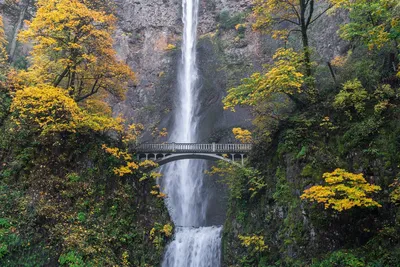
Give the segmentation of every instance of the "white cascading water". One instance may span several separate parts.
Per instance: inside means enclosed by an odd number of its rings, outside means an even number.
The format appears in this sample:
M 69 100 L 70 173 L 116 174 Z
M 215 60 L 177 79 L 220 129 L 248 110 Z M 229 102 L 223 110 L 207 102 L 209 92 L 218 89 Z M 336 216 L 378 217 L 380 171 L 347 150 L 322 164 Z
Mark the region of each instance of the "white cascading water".
M 221 249 L 221 226 L 206 226 L 206 213 L 208 205 L 208 196 L 203 186 L 203 174 L 205 166 L 201 160 L 181 160 L 167 165 L 163 170 L 164 176 L 162 183 L 164 192 L 168 195 L 167 205 L 176 227 L 174 239 L 167 248 L 162 266 L 167 267 L 220 267 Z M 184 30 L 182 50 L 182 59 L 179 72 L 179 101 L 175 117 L 175 123 L 169 142 L 192 143 L 197 141 L 198 115 L 198 96 L 196 85 L 198 78 L 196 63 L 196 48 L 199 0 L 182 0 Z

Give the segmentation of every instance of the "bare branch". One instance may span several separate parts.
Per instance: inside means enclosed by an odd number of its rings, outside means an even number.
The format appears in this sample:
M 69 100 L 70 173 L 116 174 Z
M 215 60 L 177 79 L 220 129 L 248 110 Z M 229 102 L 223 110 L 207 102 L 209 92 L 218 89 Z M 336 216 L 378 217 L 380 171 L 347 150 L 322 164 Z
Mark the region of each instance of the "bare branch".
M 310 21 L 309 25 L 310 25 L 312 24 L 322 16 L 329 10 L 334 7 L 334 4 L 331 5 L 330 4 L 328 8 L 327 8 L 317 16 L 311 21 Z

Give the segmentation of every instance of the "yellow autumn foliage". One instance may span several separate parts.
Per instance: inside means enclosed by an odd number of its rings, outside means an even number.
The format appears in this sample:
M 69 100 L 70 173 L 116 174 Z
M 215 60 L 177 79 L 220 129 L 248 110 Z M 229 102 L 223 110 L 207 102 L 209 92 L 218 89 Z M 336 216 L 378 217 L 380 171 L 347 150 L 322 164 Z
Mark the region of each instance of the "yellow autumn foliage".
M 255 235 L 247 236 L 239 235 L 238 238 L 242 241 L 241 245 L 247 248 L 251 248 L 253 251 L 254 252 L 263 252 L 267 250 L 269 246 L 265 245 L 264 237 L 262 236 Z
M 107 153 L 118 159 L 124 160 L 125 164 L 125 165 L 120 166 L 113 169 L 114 174 L 121 177 L 130 174 L 132 174 L 134 171 L 139 169 L 139 164 L 133 161 L 133 157 L 132 156 L 127 150 L 123 151 L 119 148 L 113 147 L 109 147 L 103 143 L 102 147 L 105 151 Z
M 165 50 L 169 51 L 174 50 L 177 48 L 176 46 L 172 44 L 168 44 Z
M 81 109 L 75 101 L 68 94 L 65 90 L 49 85 L 38 85 L 40 86 L 27 87 L 16 92 L 10 109 L 13 114 L 12 119 L 16 126 L 16 130 L 26 129 L 32 132 L 39 132 L 42 137 L 48 133 L 63 132 L 71 132 L 91 130 L 97 132 L 102 132 L 110 130 L 121 132 L 123 128 L 120 122 L 110 117 L 93 115 Z
M 236 139 L 240 141 L 242 143 L 251 143 L 252 141 L 252 135 L 250 131 L 245 129 L 239 128 L 233 128 L 232 131 Z
M 173 232 L 173 227 L 170 223 L 163 225 L 159 223 L 155 223 L 154 227 L 150 230 L 149 235 L 150 240 L 152 240 L 152 242 L 158 249 L 162 243 L 163 243 L 165 239 L 171 237 Z
M 80 101 L 98 93 L 107 92 L 122 100 L 129 81 L 135 80 L 134 74 L 126 64 L 117 60 L 116 53 L 114 49 L 112 36 L 114 32 L 116 20 L 115 16 L 104 11 L 104 8 L 95 9 L 95 5 L 87 0 L 38 0 L 37 5 L 38 9 L 36 15 L 30 23 L 28 28 L 19 34 L 19 41 L 33 43 L 32 56 L 32 64 L 27 72 L 21 72 L 23 79 L 27 85 L 44 84 L 51 84 L 56 87 L 61 87 L 67 90 L 76 101 Z
M 167 224 L 163 226 L 163 230 L 162 231 L 165 235 L 165 236 L 169 237 L 171 236 L 173 232 L 173 228 L 171 224 Z
M 304 191 L 304 193 L 300 198 L 304 200 L 314 201 L 324 204 L 325 209 L 331 208 L 340 212 L 346 210 L 348 210 L 354 207 L 381 207 L 381 205 L 370 197 L 367 196 L 381 190 L 380 186 L 373 185 L 368 183 L 363 176 L 363 174 L 356 174 L 347 172 L 343 169 L 337 169 L 331 173 L 324 173 L 323 177 L 325 180 L 325 185 L 316 185 Z

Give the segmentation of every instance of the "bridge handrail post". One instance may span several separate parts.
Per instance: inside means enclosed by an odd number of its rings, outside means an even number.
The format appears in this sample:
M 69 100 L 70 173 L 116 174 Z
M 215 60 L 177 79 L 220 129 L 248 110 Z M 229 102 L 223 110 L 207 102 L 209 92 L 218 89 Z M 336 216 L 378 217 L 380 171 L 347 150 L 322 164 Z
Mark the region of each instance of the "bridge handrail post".
M 172 152 L 176 152 L 175 146 L 175 142 L 173 142 L 172 145 Z
M 212 148 L 213 152 L 216 152 L 216 144 L 214 141 L 212 144 Z

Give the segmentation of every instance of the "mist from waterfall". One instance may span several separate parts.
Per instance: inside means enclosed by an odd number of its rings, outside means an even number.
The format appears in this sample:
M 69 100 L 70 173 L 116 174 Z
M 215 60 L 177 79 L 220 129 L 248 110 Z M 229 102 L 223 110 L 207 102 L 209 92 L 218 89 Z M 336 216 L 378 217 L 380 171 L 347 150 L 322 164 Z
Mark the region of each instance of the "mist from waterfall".
M 208 205 L 208 194 L 203 185 L 203 179 L 205 164 L 199 160 L 182 160 L 170 164 L 163 168 L 162 188 L 167 195 L 167 205 L 176 227 L 174 239 L 167 248 L 162 266 L 167 267 L 220 267 L 221 249 L 221 226 L 206 226 L 206 213 Z M 179 68 L 179 100 L 175 114 L 175 121 L 169 142 L 190 143 L 198 141 L 197 130 L 199 125 L 198 109 L 198 91 L 196 87 L 198 78 L 196 51 L 199 0 L 182 0 L 184 32 L 183 33 L 182 58 Z

